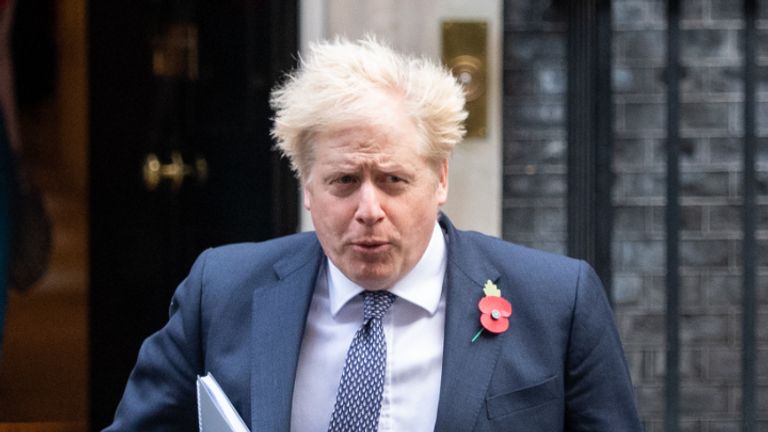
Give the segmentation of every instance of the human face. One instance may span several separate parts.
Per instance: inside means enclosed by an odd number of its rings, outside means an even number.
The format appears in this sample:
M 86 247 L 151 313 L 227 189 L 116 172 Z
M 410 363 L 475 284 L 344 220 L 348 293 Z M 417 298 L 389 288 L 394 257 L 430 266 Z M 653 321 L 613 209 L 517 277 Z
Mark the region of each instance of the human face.
M 431 238 L 439 208 L 446 201 L 448 169 L 447 160 L 437 168 L 417 152 L 418 134 L 411 120 L 396 108 L 390 113 L 382 113 L 383 122 L 335 128 L 315 135 L 312 141 L 314 161 L 304 185 L 304 206 L 310 211 L 317 235 L 326 255 L 347 277 L 367 290 L 387 289 L 409 272 L 421 258 Z

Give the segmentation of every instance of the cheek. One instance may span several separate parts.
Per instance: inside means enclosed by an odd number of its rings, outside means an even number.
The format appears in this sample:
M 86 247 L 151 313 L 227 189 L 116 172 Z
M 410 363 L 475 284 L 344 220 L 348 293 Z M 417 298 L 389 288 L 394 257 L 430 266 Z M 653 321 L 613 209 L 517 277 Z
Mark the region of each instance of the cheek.
M 354 213 L 350 208 L 350 204 L 344 200 L 333 199 L 329 197 L 322 199 L 310 199 L 310 203 L 312 207 L 310 212 L 316 228 L 322 229 L 328 233 L 338 234 L 342 231 Z

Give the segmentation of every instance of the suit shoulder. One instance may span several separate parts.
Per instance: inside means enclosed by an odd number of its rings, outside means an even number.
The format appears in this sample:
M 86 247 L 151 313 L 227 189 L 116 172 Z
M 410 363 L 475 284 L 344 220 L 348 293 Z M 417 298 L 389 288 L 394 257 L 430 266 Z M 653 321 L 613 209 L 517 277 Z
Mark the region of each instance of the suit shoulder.
M 259 242 L 238 243 L 223 245 L 206 250 L 198 261 L 203 260 L 207 273 L 214 272 L 235 273 L 240 274 L 258 272 L 269 270 L 283 262 L 282 267 L 299 267 L 307 261 L 317 256 L 319 249 L 319 243 L 313 232 L 304 232 Z
M 571 310 L 582 278 L 593 273 L 588 265 L 582 261 L 568 257 L 523 246 L 475 232 L 459 232 L 457 238 L 457 246 L 463 259 L 453 262 L 468 274 L 477 273 L 477 269 L 486 274 L 491 275 L 497 272 L 501 277 L 500 282 L 513 289 L 517 293 L 545 310 L 555 310 L 556 306 L 565 312 Z M 485 280 L 475 280 L 481 285 Z
M 573 258 L 528 247 L 474 231 L 460 231 L 463 238 L 475 248 L 475 252 L 481 255 L 492 263 L 496 263 L 504 268 L 522 268 L 532 270 L 545 268 L 551 270 L 555 269 L 569 273 L 578 271 L 581 261 Z
M 262 258 L 273 255 L 280 256 L 285 253 L 306 247 L 316 241 L 316 235 L 312 232 L 304 232 L 258 242 L 248 242 L 228 244 L 210 248 L 207 252 L 209 260 L 225 259 L 229 260 L 234 259 L 245 259 L 249 260 L 254 256 L 258 256 Z

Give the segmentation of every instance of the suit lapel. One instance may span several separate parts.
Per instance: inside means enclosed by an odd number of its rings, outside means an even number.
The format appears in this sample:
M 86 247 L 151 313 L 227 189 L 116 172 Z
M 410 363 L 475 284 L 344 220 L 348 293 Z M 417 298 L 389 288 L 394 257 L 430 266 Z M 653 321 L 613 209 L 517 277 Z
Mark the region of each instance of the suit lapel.
M 499 272 L 483 261 L 481 255 L 474 252 L 474 244 L 452 226 L 445 216 L 441 216 L 440 222 L 447 234 L 448 246 L 448 264 L 446 272 L 445 287 L 447 291 L 446 304 L 447 304 L 441 388 L 435 430 L 472 430 L 482 409 L 489 384 L 501 347 L 498 337 L 485 332 L 473 343 L 472 338 L 481 327 L 479 317 L 478 303 L 484 294 L 482 288 L 486 280 L 498 282 Z
M 274 284 L 260 287 L 254 291 L 252 309 L 251 363 L 251 432 L 266 431 L 289 430 L 293 387 L 306 318 L 319 268 L 323 255 L 318 242 L 314 239 L 309 246 L 289 254 L 274 265 L 276 279 Z

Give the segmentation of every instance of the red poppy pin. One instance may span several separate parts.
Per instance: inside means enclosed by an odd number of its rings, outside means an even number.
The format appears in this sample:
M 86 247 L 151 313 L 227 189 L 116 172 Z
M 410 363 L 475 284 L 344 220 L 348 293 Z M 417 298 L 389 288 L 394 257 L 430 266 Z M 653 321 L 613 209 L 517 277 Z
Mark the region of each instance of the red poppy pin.
M 488 280 L 485 285 L 483 290 L 486 295 L 480 301 L 478 305 L 479 309 L 482 313 L 480 319 L 482 327 L 471 340 L 475 342 L 484 329 L 495 334 L 499 334 L 505 332 L 509 327 L 509 318 L 512 313 L 512 306 L 506 299 L 502 298 L 500 290 L 492 281 Z

